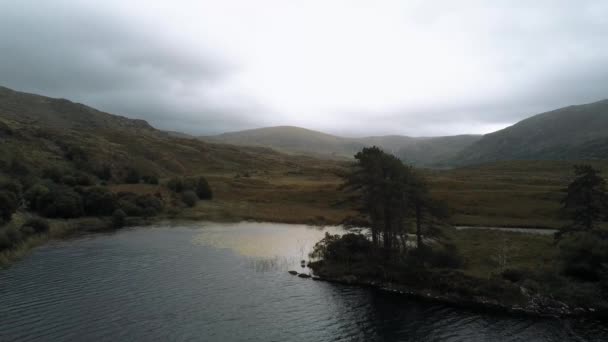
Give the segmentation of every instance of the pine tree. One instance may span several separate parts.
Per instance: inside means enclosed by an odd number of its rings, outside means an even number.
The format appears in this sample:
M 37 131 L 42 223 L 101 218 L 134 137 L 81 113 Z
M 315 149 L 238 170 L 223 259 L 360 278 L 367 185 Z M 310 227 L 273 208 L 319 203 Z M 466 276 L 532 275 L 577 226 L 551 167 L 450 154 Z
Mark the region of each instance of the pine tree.
M 568 187 L 566 195 L 562 202 L 563 208 L 567 215 L 572 221 L 572 228 L 590 231 L 596 228 L 598 222 L 606 218 L 608 211 L 608 198 L 606 186 L 606 181 L 601 177 L 600 172 L 589 165 L 578 165 L 574 167 L 576 177 Z

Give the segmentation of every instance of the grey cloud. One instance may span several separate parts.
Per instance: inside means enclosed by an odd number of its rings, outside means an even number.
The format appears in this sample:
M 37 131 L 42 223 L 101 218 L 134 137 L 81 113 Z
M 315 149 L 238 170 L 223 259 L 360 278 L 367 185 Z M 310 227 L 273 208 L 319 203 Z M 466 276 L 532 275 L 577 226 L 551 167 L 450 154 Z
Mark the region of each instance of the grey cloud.
M 140 25 L 129 18 L 92 2 L 62 1 L 7 0 L 0 2 L 0 84 L 20 90 L 71 99 L 114 113 L 144 119 L 161 128 L 196 134 L 210 134 L 269 125 L 292 124 L 293 113 L 279 113 L 247 94 L 237 93 L 218 98 L 216 90 L 242 67 L 210 46 L 192 48 L 163 34 L 163 27 Z M 350 135 L 391 134 L 423 135 L 468 133 L 468 127 L 510 124 L 534 114 L 569 105 L 591 102 L 608 97 L 608 5 L 601 1 L 583 1 L 493 2 L 491 6 L 485 1 L 446 2 L 442 5 L 424 1 L 418 9 L 405 17 L 416 24 L 421 32 L 461 31 L 471 36 L 472 44 L 478 51 L 476 63 L 493 65 L 498 71 L 487 76 L 488 91 L 475 94 L 487 84 L 478 84 L 461 98 L 432 100 L 423 105 L 406 105 L 388 110 L 350 108 L 329 113 L 303 113 L 297 122 L 309 128 Z
M 109 112 L 146 119 L 162 128 L 175 129 L 179 127 L 190 133 L 210 133 L 227 127 L 225 120 L 213 119 L 219 116 L 232 118 L 239 127 L 238 121 L 249 124 L 249 120 L 230 113 L 229 109 L 205 102 L 205 92 L 231 73 L 233 66 L 211 52 L 205 55 L 180 47 L 152 32 L 139 32 L 123 18 L 73 3 L 43 3 L 25 0 L 17 4 L 6 1 L 0 4 L 0 84 L 20 90 L 57 97 L 63 97 L 90 105 Z M 191 92 L 193 88 L 198 88 L 196 108 L 183 108 L 178 95 Z

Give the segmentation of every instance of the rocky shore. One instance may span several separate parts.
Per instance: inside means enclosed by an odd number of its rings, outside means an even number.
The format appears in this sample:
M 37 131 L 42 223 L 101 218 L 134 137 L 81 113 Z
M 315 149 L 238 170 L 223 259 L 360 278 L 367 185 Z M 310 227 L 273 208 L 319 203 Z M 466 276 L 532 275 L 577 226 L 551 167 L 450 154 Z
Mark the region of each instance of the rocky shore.
M 421 300 L 443 304 L 461 308 L 485 311 L 498 312 L 517 315 L 523 315 L 539 317 L 587 317 L 604 320 L 608 320 L 608 312 L 594 308 L 574 307 L 562 302 L 543 296 L 530 294 L 523 288 L 521 288 L 522 294 L 528 299 L 524 305 L 504 303 L 497 299 L 480 296 L 469 297 L 465 297 L 454 294 L 441 294 L 431 290 L 420 290 L 399 284 L 367 279 L 361 279 L 353 275 L 349 275 L 334 277 L 327 275 L 312 275 L 313 280 L 356 286 L 363 286 L 410 297 L 417 300 Z

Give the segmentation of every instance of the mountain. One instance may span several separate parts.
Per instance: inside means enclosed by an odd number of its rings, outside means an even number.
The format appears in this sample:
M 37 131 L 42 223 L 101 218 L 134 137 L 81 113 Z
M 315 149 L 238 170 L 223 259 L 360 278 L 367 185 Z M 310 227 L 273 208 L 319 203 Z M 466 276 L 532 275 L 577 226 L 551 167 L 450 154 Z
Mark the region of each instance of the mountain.
M 272 148 L 283 152 L 335 158 L 350 158 L 364 147 L 369 146 L 378 146 L 389 152 L 399 156 L 405 161 L 418 166 L 431 166 L 440 160 L 447 160 L 482 137 L 475 135 L 465 135 L 450 137 L 413 137 L 393 135 L 356 138 L 341 137 L 298 127 L 288 126 L 276 126 L 221 134 L 214 136 L 200 137 L 204 140 L 244 146 L 260 146 Z
M 608 159 L 608 99 L 598 102 L 582 105 L 570 106 L 533 116 L 505 129 L 485 135 L 482 139 L 462 150 L 451 162 L 457 165 L 475 164 L 503 160 L 570 160 L 593 159 Z
M 305 157 L 289 156 L 263 147 L 238 147 L 204 142 L 182 134 L 157 130 L 145 121 L 128 118 L 103 112 L 79 103 L 16 91 L 0 86 L 0 179 L 12 172 L 29 173 L 38 177 L 43 170 L 52 167 L 95 175 L 109 168 L 118 182 L 132 169 L 136 169 L 140 174 L 161 177 L 176 175 L 215 174 L 237 173 L 252 170 L 263 172 L 270 170 L 300 170 L 315 167 L 317 162 Z
M 344 138 L 320 132 L 298 127 L 290 126 L 277 126 L 226 133 L 215 136 L 202 137 L 203 140 L 245 146 L 260 146 L 272 148 L 282 152 L 339 157 L 351 157 L 365 145 L 353 139 Z

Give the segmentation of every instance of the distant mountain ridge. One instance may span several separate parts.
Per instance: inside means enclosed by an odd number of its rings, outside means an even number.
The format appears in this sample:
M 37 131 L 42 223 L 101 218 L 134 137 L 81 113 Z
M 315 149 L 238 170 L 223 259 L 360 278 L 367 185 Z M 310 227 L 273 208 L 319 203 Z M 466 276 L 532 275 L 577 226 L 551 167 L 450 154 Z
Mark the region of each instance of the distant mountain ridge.
M 502 160 L 557 160 L 608 159 L 608 99 L 592 103 L 566 107 L 536 115 L 519 122 L 514 125 L 493 133 L 487 134 L 480 140 L 461 151 L 451 162 L 457 165 L 477 164 Z
M 293 126 L 275 126 L 221 134 L 214 136 L 200 137 L 204 140 L 215 142 L 246 146 L 260 146 L 272 148 L 282 152 L 313 155 L 322 157 L 345 158 L 350 158 L 364 147 L 369 146 L 378 146 L 392 153 L 413 164 L 420 166 L 429 166 L 435 163 L 437 158 L 448 159 L 465 147 L 480 139 L 481 135 L 464 135 L 448 137 L 412 137 L 395 135 L 355 138 L 335 136 L 330 134 Z
M 124 162 L 145 164 L 161 173 L 170 172 L 171 168 L 188 169 L 188 163 L 193 162 L 192 166 L 200 167 L 199 161 L 206 160 L 206 167 L 224 168 L 228 165 L 242 165 L 237 155 L 260 163 L 265 155 L 278 159 L 284 158 L 270 149 L 290 154 L 296 154 L 336 159 L 349 159 L 364 147 L 376 145 L 413 165 L 425 167 L 450 167 L 511 160 L 563 160 L 608 159 L 608 100 L 581 105 L 569 106 L 530 117 L 502 130 L 482 136 L 478 135 L 465 135 L 438 137 L 413 137 L 394 135 L 356 138 L 342 137 L 293 126 L 269 127 L 197 138 L 178 132 L 164 132 L 156 129 L 143 120 L 132 119 L 103 112 L 79 103 L 16 91 L 0 86 L 0 136 L 5 142 L 24 137 L 48 147 L 57 147 L 42 140 L 46 132 L 53 131 L 76 144 L 83 146 L 86 139 L 91 149 L 107 158 L 116 158 L 116 153 L 111 144 L 100 147 L 99 143 L 121 143 L 123 148 L 119 149 Z M 209 142 L 250 147 L 238 147 L 224 145 L 206 144 L 196 139 Z M 214 152 L 198 154 L 194 150 Z M 184 156 L 175 158 L 178 152 Z M 97 143 L 93 136 L 101 140 Z M 126 150 L 138 152 L 132 154 Z
M 237 145 L 248 145 L 269 147 L 283 152 L 307 154 L 326 157 L 350 158 L 364 146 L 378 146 L 411 164 L 424 167 L 449 167 L 508 160 L 561 160 L 608 159 L 608 99 L 593 103 L 571 106 L 532 116 L 504 129 L 485 135 L 463 135 L 439 137 L 412 137 L 395 135 L 357 138 L 341 137 L 297 127 L 287 126 L 269 127 L 244 131 L 227 133 L 209 137 L 201 137 L 205 140 Z

